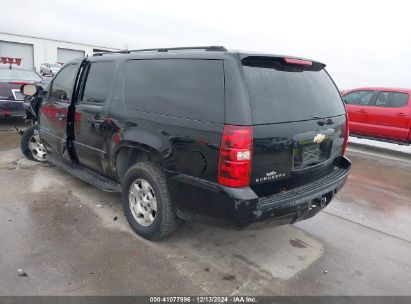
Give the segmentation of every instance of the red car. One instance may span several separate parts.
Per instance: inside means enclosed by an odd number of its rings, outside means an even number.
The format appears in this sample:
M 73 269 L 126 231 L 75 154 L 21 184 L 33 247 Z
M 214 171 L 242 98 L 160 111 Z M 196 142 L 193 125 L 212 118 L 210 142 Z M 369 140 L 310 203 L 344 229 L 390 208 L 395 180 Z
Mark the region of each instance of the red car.
M 342 97 L 346 105 L 349 121 L 350 134 L 355 136 L 381 140 L 391 142 L 411 144 L 411 89 L 388 88 L 374 87 L 366 87 L 345 91 Z
M 20 92 L 20 88 L 22 84 L 33 83 L 41 82 L 41 77 L 33 70 L 12 65 L 8 65 L 0 64 L 0 117 L 22 117 L 27 116 L 23 106 L 23 96 Z

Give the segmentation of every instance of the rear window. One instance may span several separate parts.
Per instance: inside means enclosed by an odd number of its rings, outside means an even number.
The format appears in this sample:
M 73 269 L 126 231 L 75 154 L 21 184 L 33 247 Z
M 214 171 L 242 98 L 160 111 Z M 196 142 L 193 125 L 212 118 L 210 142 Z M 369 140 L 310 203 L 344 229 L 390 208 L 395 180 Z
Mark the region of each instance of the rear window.
M 345 109 L 338 91 L 334 84 L 324 69 L 319 65 L 307 68 L 297 65 L 286 64 L 282 63 L 280 58 L 270 60 L 258 61 L 243 61 L 243 68 L 252 104 L 252 111 L 254 123 L 258 124 L 275 123 L 294 121 L 309 120 L 315 118 L 322 118 L 340 115 L 345 113 Z
M 151 60 L 132 60 L 127 63 L 125 70 L 125 80 L 124 84 L 125 104 L 128 109 L 190 119 L 222 123 L 224 119 L 224 74 L 222 61 L 218 60 L 163 59 L 153 59 Z

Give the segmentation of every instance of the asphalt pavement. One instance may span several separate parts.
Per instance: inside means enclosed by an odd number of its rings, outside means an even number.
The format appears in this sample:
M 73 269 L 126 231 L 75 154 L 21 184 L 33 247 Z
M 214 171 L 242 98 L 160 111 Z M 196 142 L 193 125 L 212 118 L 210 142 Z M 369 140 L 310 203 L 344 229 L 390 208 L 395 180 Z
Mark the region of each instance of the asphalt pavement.
M 167 241 L 149 242 L 136 235 L 129 227 L 123 214 L 119 195 L 102 192 L 55 167 L 26 160 L 19 150 L 19 135 L 13 129 L 14 122 L 0 122 L 0 295 L 239 295 L 411 295 L 411 155 L 395 155 L 356 146 L 347 150 L 353 165 L 347 184 L 326 209 L 313 218 L 296 224 L 255 230 L 248 229 L 240 231 L 218 228 L 196 223 L 183 223 Z M 19 269 L 28 275 L 23 277 L 17 273 Z

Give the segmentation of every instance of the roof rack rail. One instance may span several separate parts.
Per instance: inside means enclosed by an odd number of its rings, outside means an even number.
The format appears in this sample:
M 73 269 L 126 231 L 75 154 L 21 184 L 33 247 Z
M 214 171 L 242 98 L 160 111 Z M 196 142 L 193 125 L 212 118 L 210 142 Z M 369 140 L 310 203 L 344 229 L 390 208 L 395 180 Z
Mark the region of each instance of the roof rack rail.
M 95 56 L 100 56 L 108 54 L 128 54 L 136 52 L 146 52 L 150 51 L 165 52 L 171 51 L 190 50 L 195 50 L 216 51 L 227 51 L 227 49 L 223 46 L 197 46 L 193 47 L 183 47 L 161 48 L 140 49 L 132 50 L 111 51 L 103 52 L 99 52 L 92 55 Z

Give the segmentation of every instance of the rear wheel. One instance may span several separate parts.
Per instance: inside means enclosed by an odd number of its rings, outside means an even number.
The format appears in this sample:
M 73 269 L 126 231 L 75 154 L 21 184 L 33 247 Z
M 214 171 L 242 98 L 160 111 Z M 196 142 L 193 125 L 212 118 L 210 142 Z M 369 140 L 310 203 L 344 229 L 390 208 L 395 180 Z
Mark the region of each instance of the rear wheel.
M 21 150 L 24 155 L 29 159 L 35 161 L 44 162 L 46 159 L 46 151 L 43 145 L 40 141 L 40 137 L 39 137 L 37 125 L 35 125 L 25 130 L 21 138 Z
M 156 165 L 150 162 L 145 162 L 134 165 L 130 168 L 125 175 L 123 182 L 122 201 L 125 214 L 130 225 L 136 233 L 145 238 L 151 240 L 159 240 L 164 238 L 174 231 L 177 225 L 175 210 L 169 194 L 165 176 L 161 169 Z

